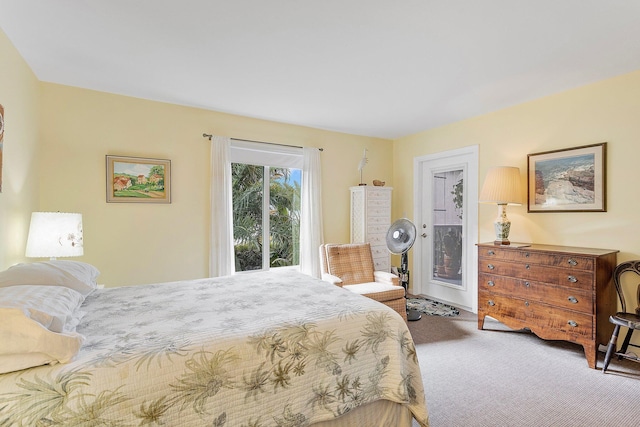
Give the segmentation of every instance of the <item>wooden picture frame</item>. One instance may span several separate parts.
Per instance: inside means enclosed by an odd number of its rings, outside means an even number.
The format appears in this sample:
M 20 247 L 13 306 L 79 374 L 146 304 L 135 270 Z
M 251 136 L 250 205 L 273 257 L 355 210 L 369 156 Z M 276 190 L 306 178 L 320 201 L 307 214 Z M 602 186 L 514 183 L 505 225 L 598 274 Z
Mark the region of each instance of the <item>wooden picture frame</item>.
M 106 155 L 106 202 L 111 203 L 171 203 L 171 160 L 146 158 Z
M 4 126 L 4 108 L 0 103 L 0 193 L 2 193 L 2 175 L 3 155 L 3 148 Z
M 571 148 L 530 154 L 528 156 L 528 212 L 606 212 L 606 152 L 607 142 L 589 145 Z

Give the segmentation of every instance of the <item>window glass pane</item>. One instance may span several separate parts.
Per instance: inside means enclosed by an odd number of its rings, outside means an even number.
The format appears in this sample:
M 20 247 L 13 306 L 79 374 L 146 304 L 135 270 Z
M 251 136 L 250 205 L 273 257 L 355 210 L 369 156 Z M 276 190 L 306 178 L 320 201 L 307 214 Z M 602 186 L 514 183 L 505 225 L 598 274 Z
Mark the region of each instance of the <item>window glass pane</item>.
M 299 254 L 301 169 L 278 167 L 267 168 L 268 174 L 265 178 L 265 167 L 239 163 L 232 163 L 234 248 L 236 272 L 266 269 L 277 267 L 299 265 Z M 264 203 L 265 194 L 269 194 L 268 205 Z M 263 237 L 265 227 L 268 231 L 268 237 Z M 269 207 L 265 215 L 264 206 Z M 266 238 L 269 245 L 263 243 Z
M 270 201 L 269 205 L 270 243 L 270 267 L 277 267 L 299 265 L 300 196 L 300 187 L 301 173 L 300 169 L 276 168 L 270 168 Z
M 232 163 L 233 230 L 235 259 L 235 271 L 245 271 L 262 269 L 263 191 L 264 185 L 264 167 L 238 163 Z
M 462 268 L 462 256 L 463 192 L 464 188 L 463 177 L 463 170 L 449 170 L 433 174 L 433 187 L 432 191 L 433 203 L 433 264 L 434 268 L 433 277 L 453 285 L 461 286 Z

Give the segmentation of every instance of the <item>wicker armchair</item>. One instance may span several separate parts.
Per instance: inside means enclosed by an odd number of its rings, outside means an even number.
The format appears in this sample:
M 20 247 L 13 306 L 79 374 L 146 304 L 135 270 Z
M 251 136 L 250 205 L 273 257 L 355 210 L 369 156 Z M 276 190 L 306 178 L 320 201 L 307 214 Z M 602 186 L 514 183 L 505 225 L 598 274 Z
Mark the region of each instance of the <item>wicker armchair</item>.
M 371 250 L 369 243 L 360 244 L 329 244 L 321 245 L 319 249 L 322 273 L 322 279 L 355 293 L 371 298 L 388 306 L 400 314 L 403 319 L 407 322 L 405 290 L 399 283 L 399 277 L 389 272 L 375 271 Z

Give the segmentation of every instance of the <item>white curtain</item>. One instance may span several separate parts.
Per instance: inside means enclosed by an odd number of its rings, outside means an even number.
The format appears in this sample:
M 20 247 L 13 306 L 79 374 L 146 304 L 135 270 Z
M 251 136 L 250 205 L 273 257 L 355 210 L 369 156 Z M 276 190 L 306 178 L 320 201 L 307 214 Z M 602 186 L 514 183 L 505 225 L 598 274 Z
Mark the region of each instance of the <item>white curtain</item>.
M 304 163 L 302 176 L 301 189 L 301 209 L 300 232 L 300 271 L 306 274 L 319 278 L 321 277 L 321 272 L 319 256 L 319 247 L 323 242 L 322 204 L 321 181 L 321 171 L 320 150 L 316 148 L 303 148 L 303 159 Z
M 215 277 L 229 275 L 235 273 L 234 259 L 232 202 L 232 187 L 231 164 L 229 159 L 230 145 L 230 137 L 213 136 L 211 143 L 211 223 L 209 277 Z

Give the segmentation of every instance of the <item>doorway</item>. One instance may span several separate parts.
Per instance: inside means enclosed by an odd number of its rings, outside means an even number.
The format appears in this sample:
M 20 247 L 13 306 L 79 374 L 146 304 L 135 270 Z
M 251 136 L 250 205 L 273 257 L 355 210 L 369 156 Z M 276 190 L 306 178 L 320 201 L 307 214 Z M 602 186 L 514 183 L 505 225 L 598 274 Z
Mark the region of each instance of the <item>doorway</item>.
M 421 295 L 477 313 L 477 253 L 476 249 L 478 213 L 478 145 L 415 158 L 414 163 L 414 216 L 419 236 L 413 251 L 413 293 Z

